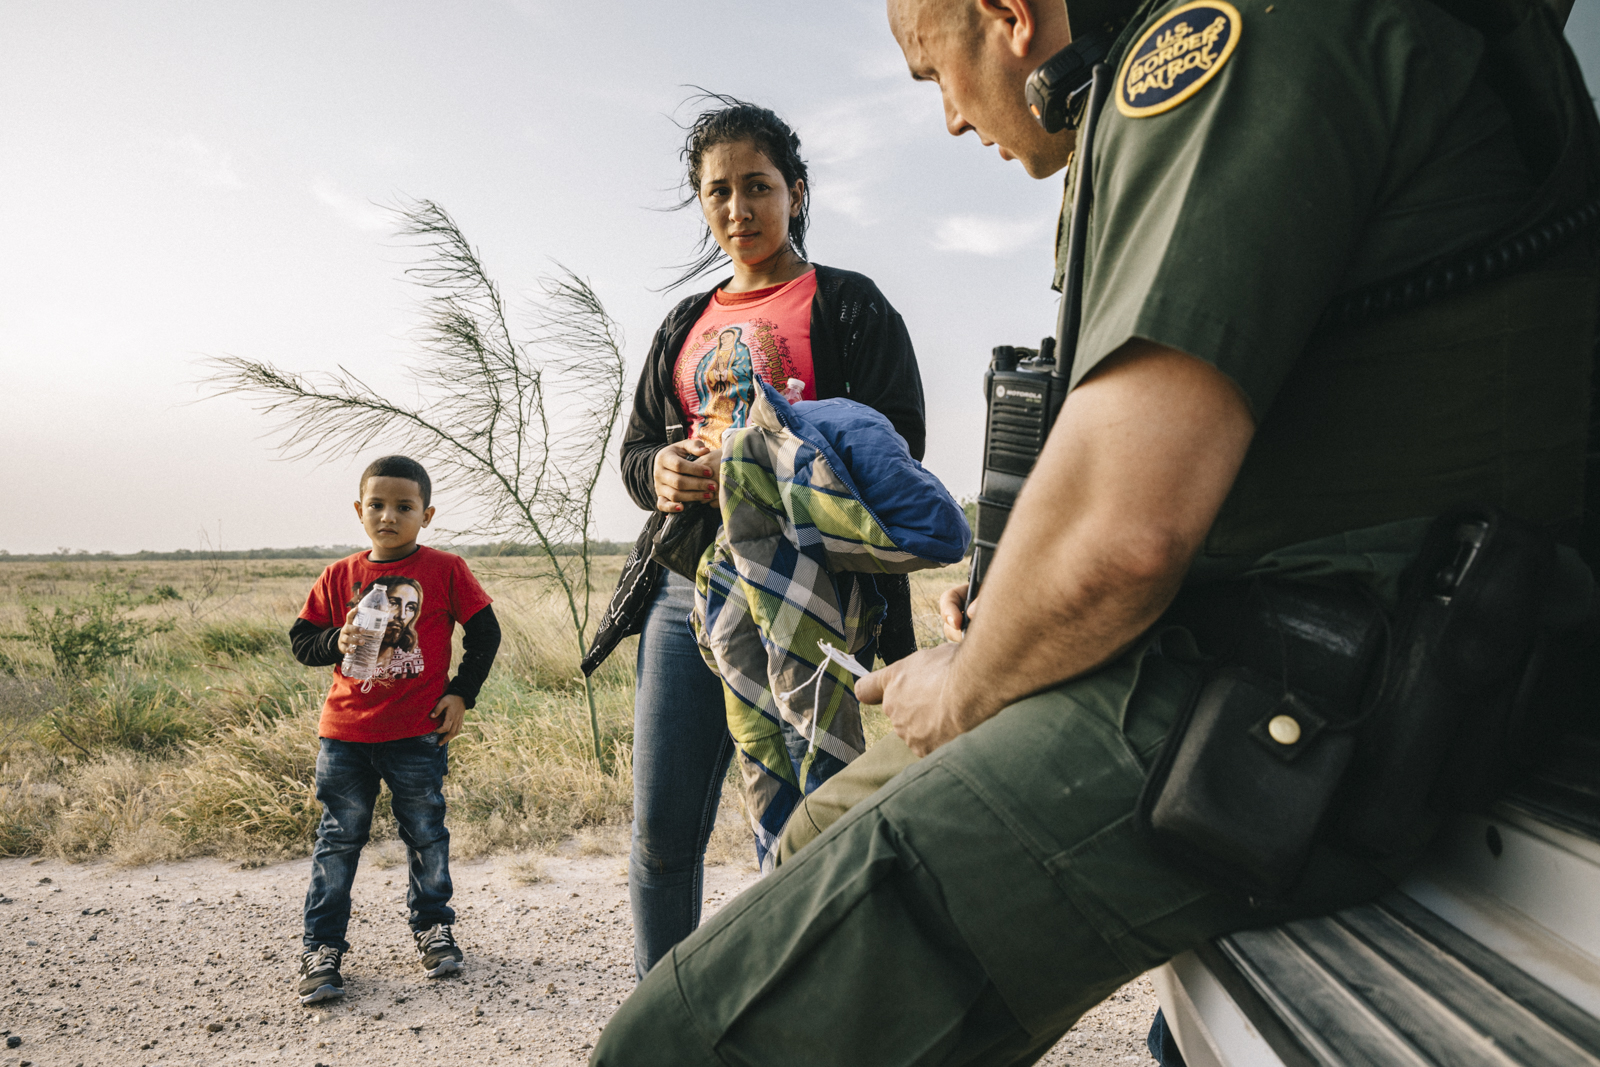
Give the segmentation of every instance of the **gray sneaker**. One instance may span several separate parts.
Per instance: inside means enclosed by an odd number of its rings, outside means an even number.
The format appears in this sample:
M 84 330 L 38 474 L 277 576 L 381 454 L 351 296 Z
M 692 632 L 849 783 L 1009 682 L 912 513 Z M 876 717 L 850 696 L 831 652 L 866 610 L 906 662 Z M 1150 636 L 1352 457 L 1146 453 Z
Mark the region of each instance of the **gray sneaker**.
M 437 924 L 430 928 L 413 932 L 420 963 L 427 977 L 434 978 L 460 971 L 463 963 L 463 953 L 456 944 L 450 925 Z
M 304 952 L 301 957 L 300 976 L 297 991 L 300 1003 L 311 1004 L 344 996 L 345 991 L 340 970 L 343 952 L 334 946 L 323 945 Z

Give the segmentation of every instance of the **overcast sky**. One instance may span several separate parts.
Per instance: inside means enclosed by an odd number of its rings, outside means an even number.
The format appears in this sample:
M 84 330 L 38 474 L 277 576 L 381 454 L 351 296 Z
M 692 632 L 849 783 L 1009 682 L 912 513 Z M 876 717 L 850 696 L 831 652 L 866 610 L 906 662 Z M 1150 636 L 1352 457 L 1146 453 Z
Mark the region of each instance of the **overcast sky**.
M 419 295 L 401 276 L 413 259 L 378 206 L 404 196 L 434 199 L 453 213 L 509 297 L 530 293 L 553 259 L 588 277 L 627 332 L 631 386 L 654 329 L 679 294 L 657 293 L 698 236 L 696 212 L 666 212 L 680 178 L 678 118 L 690 83 L 775 107 L 799 131 L 813 174 L 812 258 L 871 275 L 906 318 L 923 368 L 930 429 L 927 463 L 958 495 L 976 492 L 982 422 L 980 374 L 993 344 L 1034 342 L 1054 326 L 1049 257 L 1060 182 L 1034 182 L 973 140 L 945 135 L 935 88 L 910 82 L 877 0 L 777 5 L 733 0 L 565 5 L 529 0 L 210 3 L 0 1 L 0 445 L 7 510 L 0 522 L 0 549 L 18 552 L 200 548 L 204 537 L 226 549 L 359 542 L 350 503 L 365 455 L 292 463 L 275 458 L 267 423 L 241 399 L 201 399 L 199 359 L 227 353 L 312 372 L 345 365 L 386 391 L 400 392 Z M 631 540 L 642 520 L 612 471 L 604 476 L 597 535 Z M 1579 0 L 1569 31 L 1593 85 L 1600 84 L 1600 0 Z M 466 503 L 441 484 L 435 499 L 444 526 Z

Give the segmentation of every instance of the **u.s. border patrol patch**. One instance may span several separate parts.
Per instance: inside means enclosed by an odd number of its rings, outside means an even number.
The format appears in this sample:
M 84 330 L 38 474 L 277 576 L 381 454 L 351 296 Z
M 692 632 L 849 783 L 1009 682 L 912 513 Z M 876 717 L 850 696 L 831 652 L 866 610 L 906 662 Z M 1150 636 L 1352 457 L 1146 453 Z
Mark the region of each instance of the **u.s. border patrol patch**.
M 1198 0 L 1178 7 L 1144 33 L 1130 51 L 1116 80 L 1115 95 L 1118 112 L 1133 119 L 1167 112 L 1194 95 L 1217 74 L 1237 47 L 1242 22 L 1238 10 L 1225 0 Z

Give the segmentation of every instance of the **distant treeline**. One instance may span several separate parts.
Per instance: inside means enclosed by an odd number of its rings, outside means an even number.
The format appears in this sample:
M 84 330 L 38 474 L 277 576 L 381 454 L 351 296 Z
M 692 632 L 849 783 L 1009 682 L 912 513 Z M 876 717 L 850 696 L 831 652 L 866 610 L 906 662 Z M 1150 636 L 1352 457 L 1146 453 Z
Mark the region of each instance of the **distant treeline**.
M 541 554 L 543 550 L 536 545 L 503 542 L 479 545 L 444 545 L 436 546 L 464 557 L 531 556 Z M 626 555 L 634 548 L 631 543 L 603 540 L 596 540 L 589 542 L 590 555 Z M 561 544 L 554 547 L 556 555 L 578 555 L 582 546 L 576 544 Z
M 62 562 L 79 561 L 110 562 L 179 562 L 186 561 L 327 559 L 340 558 L 362 550 L 364 546 L 348 545 L 328 545 L 278 549 L 268 548 L 245 550 L 179 550 L 168 552 L 143 551 L 121 554 L 106 551 L 91 553 L 86 550 L 61 550 L 51 553 L 15 554 L 0 548 L 0 561 L 33 562 Z M 433 546 L 468 558 L 533 556 L 542 552 L 537 546 L 503 542 L 487 544 L 442 544 Z M 625 555 L 633 547 L 625 542 L 599 540 L 589 542 L 592 555 Z M 556 545 L 556 555 L 577 555 L 581 546 L 575 544 Z

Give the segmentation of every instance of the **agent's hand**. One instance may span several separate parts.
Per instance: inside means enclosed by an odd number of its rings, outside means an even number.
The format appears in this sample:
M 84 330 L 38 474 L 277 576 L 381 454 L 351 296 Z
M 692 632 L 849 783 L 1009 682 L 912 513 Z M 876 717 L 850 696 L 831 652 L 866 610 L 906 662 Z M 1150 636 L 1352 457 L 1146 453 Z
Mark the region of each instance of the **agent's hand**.
M 881 704 L 896 732 L 915 754 L 923 757 L 965 731 L 954 715 L 944 705 L 946 679 L 960 645 L 948 643 L 897 661 L 860 679 L 855 688 L 857 699 L 864 704 Z
M 440 726 L 435 732 L 438 736 L 438 743 L 442 745 L 449 742 L 461 733 L 464 723 L 466 708 L 463 698 L 454 694 L 445 694 L 430 713 L 430 717 L 441 722 Z
M 658 510 L 665 512 L 681 512 L 687 502 L 714 502 L 717 497 L 717 474 L 720 462 L 720 450 L 711 448 L 703 440 L 692 439 L 667 445 L 656 453 L 653 468 L 653 477 Z
M 965 603 L 969 584 L 963 583 L 949 588 L 940 596 L 938 604 L 943 627 L 943 635 L 947 641 L 960 643 L 965 637 L 964 626 L 976 615 L 977 599 L 969 606 Z
M 365 637 L 362 630 L 355 625 L 355 620 L 357 609 L 352 607 L 348 612 L 344 623 L 340 630 L 337 645 L 339 651 L 343 654 L 347 655 L 362 646 Z

